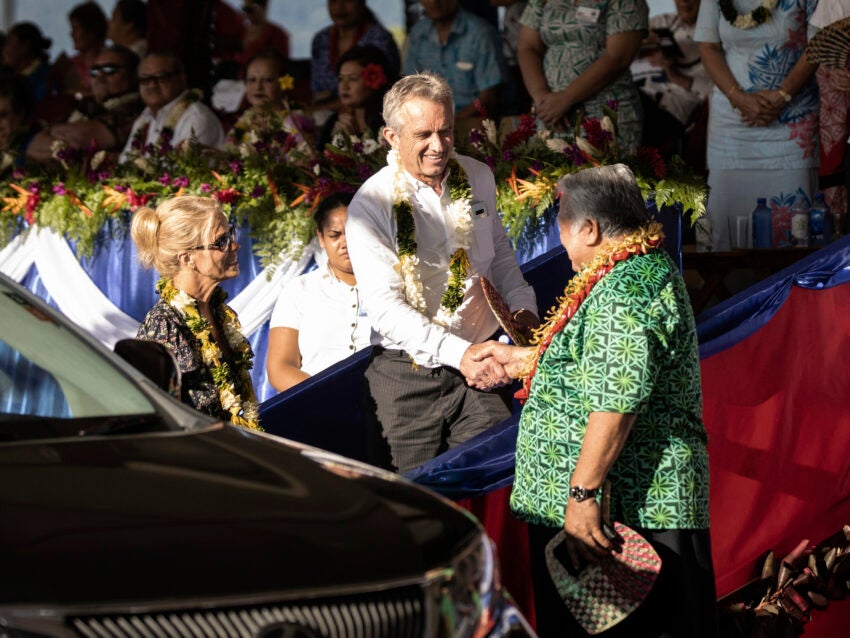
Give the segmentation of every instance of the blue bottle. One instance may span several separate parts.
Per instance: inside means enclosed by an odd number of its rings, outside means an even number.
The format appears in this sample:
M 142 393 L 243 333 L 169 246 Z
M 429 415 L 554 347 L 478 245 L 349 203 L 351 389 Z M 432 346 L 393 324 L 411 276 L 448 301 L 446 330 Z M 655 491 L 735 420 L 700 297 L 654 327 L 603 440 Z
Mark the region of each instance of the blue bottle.
M 831 213 L 822 193 L 819 192 L 815 194 L 814 201 L 809 211 L 810 244 L 813 246 L 825 246 L 831 240 Z
M 757 206 L 754 210 L 752 216 L 753 240 L 753 248 L 769 248 L 773 247 L 772 238 L 773 231 L 771 210 L 766 206 L 766 198 L 757 198 Z

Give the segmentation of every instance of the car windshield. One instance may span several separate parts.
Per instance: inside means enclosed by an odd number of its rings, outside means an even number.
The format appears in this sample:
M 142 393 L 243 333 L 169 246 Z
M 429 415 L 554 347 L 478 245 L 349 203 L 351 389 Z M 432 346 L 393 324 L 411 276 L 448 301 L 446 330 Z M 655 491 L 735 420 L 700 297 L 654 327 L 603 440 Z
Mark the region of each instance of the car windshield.
M 107 425 L 148 420 L 156 416 L 156 408 L 130 377 L 124 375 L 100 352 L 5 282 L 0 280 L 0 411 L 0 441 L 28 438 L 24 433 L 29 429 L 34 437 L 90 432 L 93 426 L 99 434 Z M 51 424 L 50 429 L 44 430 L 44 424 Z

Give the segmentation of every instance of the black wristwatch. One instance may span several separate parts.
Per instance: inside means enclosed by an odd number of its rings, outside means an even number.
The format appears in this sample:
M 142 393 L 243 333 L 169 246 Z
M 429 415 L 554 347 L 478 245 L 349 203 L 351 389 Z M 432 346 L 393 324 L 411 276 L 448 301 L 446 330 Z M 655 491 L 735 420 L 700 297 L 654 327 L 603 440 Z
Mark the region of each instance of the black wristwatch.
M 569 496 L 577 502 L 581 502 L 591 498 L 595 497 L 601 488 L 588 489 L 582 486 L 578 485 L 570 487 Z

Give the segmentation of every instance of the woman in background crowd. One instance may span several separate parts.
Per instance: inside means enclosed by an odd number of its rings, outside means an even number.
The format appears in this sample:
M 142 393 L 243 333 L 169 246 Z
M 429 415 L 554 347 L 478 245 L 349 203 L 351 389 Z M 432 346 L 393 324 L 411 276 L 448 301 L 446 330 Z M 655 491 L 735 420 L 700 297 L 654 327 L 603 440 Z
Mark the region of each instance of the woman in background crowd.
M 791 0 L 778 3 L 770 10 L 759 0 L 702 0 L 695 34 L 703 63 L 715 84 L 712 94 L 707 139 L 707 156 L 709 196 L 707 205 L 714 251 L 723 251 L 732 248 L 732 222 L 735 216 L 750 215 L 760 197 L 767 198 L 770 209 L 791 208 L 798 198 L 810 201 L 818 184 L 818 94 L 812 78 L 816 67 L 807 61 L 803 53 L 810 34 L 807 17 L 815 7 L 817 0 Z
M 31 102 L 35 103 L 44 100 L 49 94 L 49 55 L 48 50 L 51 45 L 51 40 L 43 36 L 38 26 L 29 22 L 23 22 L 14 25 L 8 32 L 3 49 L 3 62 L 16 74 L 25 78 Z
M 249 20 L 243 36 L 243 47 L 237 59 L 240 63 L 245 64 L 257 54 L 265 49 L 275 49 L 287 60 L 290 55 L 290 45 L 289 34 L 279 26 L 268 21 L 267 16 L 268 0 L 246 0 L 243 4 L 242 10 Z
M 106 15 L 96 2 L 90 1 L 76 5 L 68 15 L 73 43 L 77 54 L 70 58 L 61 56 L 54 65 L 54 72 L 61 92 L 91 95 L 91 78 L 89 74 L 90 67 L 103 48 L 106 40 L 108 25 Z
M 365 134 L 376 140 L 380 140 L 384 122 L 381 112 L 382 108 L 383 96 L 396 79 L 384 54 L 376 47 L 368 45 L 354 47 L 341 56 L 338 71 L 338 92 L 340 108 L 333 113 L 324 124 L 319 136 L 319 149 L 323 149 L 337 133 L 361 137 Z
M 280 81 L 284 78 L 287 61 L 277 49 L 266 49 L 253 57 L 245 67 L 245 98 L 249 105 L 248 109 L 242 114 L 228 133 L 226 144 L 231 151 L 244 143 L 250 143 L 280 130 L 295 135 L 299 141 L 313 141 L 314 128 L 312 120 L 301 113 L 290 111 L 284 101 L 285 93 Z
M 370 326 L 361 305 L 345 237 L 345 225 L 351 194 L 339 193 L 323 199 L 314 214 L 319 244 L 324 249 L 327 259 L 323 265 L 311 272 L 293 279 L 281 292 L 273 311 L 270 323 L 267 368 L 269 383 L 279 391 L 283 391 L 370 345 Z
M 400 67 L 400 55 L 393 37 L 379 21 L 366 5 L 366 0 L 328 0 L 328 11 L 333 24 L 321 30 L 314 36 L 311 47 L 311 86 L 313 93 L 313 100 L 316 105 L 332 109 L 338 106 L 335 99 L 337 90 L 337 70 L 341 56 L 356 45 L 374 45 L 384 53 L 390 65 L 393 77 L 398 74 Z
M 162 343 L 173 353 L 182 376 L 182 386 L 187 403 L 203 413 L 252 429 L 260 429 L 258 407 L 250 374 L 254 353 L 244 336 L 236 313 L 226 304 L 227 294 L 219 284 L 238 275 L 239 269 L 235 228 L 229 224 L 217 201 L 211 198 L 183 196 L 165 200 L 155 209 L 143 207 L 134 212 L 131 233 L 142 266 L 155 268 L 161 277 L 156 287 L 161 298 L 148 313 L 138 331 L 138 337 Z
M 23 165 L 25 158 L 25 150 L 36 131 L 28 124 L 27 118 L 31 110 L 31 102 L 25 80 L 18 76 L 7 76 L 0 78 L 0 152 L 2 156 L 0 163 L 0 173 L 13 166 L 18 167 Z
M 639 142 L 641 131 L 641 115 L 640 98 L 629 69 L 639 49 L 647 28 L 648 10 L 645 0 L 613 0 L 598 6 L 580 6 L 572 0 L 530 0 L 522 16 L 518 47 L 518 56 L 524 82 L 533 101 L 536 114 L 546 127 L 556 132 L 571 131 L 578 113 L 601 118 L 604 106 L 616 103 L 618 111 L 618 136 L 621 146 L 632 151 Z

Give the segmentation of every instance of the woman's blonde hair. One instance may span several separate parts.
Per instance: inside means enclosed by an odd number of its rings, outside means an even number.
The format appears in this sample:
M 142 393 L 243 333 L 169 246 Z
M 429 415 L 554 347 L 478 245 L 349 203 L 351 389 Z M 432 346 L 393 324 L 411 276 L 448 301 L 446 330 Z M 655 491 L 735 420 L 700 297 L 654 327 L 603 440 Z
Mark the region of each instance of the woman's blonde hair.
M 141 207 L 134 213 L 130 231 L 137 250 L 139 262 L 146 268 L 154 267 L 161 276 L 173 276 L 179 269 L 178 255 L 197 246 L 210 243 L 212 228 L 218 215 L 224 217 L 218 202 L 211 198 L 195 196 L 182 196 L 169 199 L 159 204 L 155 210 L 148 207 Z

